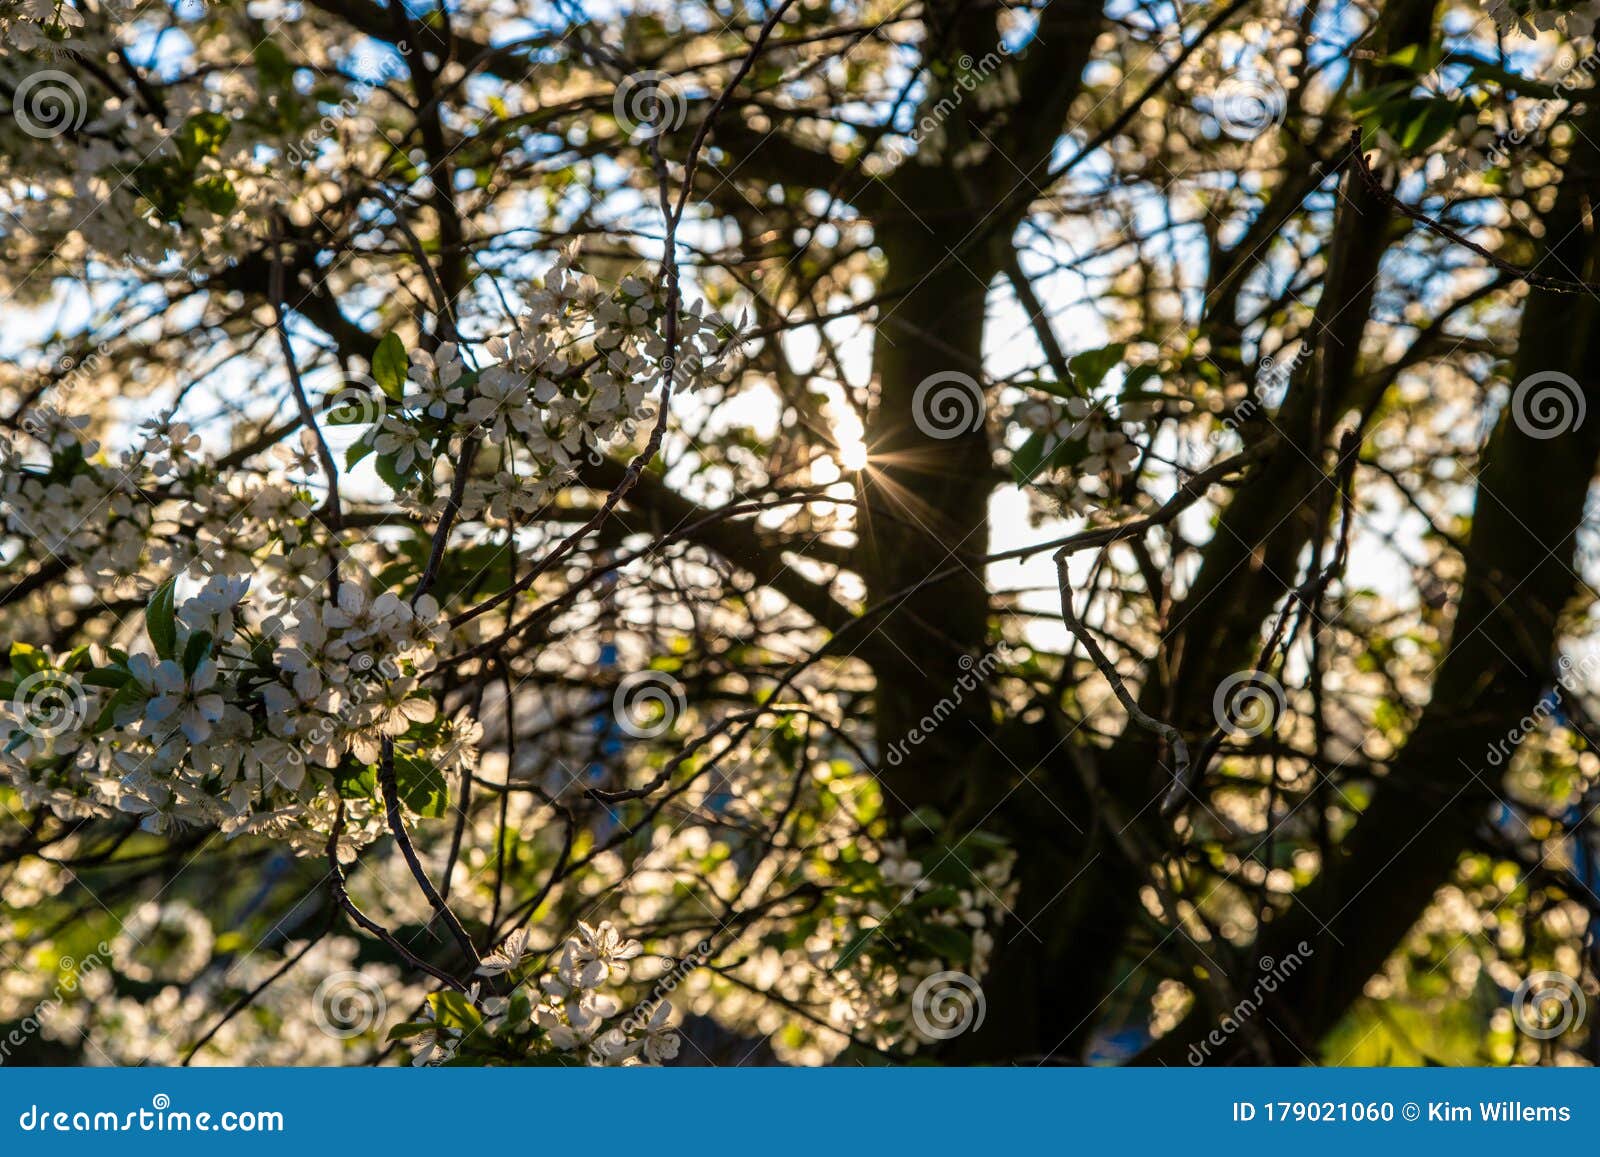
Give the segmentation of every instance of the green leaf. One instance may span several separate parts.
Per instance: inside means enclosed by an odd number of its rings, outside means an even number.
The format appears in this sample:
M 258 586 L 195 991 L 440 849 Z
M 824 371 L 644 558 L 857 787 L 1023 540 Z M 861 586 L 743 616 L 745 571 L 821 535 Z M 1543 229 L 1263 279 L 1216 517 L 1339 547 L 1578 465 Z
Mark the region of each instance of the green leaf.
M 1391 109 L 1405 102 L 1407 95 L 1414 86 L 1414 81 L 1408 79 L 1388 83 L 1357 93 L 1350 98 L 1350 107 L 1353 114 L 1359 117 L 1365 117 L 1375 114 L 1381 115 L 1383 109 L 1387 108 Z
M 443 773 L 429 760 L 397 751 L 394 756 L 396 787 L 400 799 L 413 813 L 426 818 L 440 818 L 447 814 L 448 792 Z
M 971 937 L 964 931 L 947 925 L 928 924 L 917 927 L 916 938 L 925 946 L 934 952 L 948 964 L 962 964 L 970 960 L 973 947 Z
M 152 596 L 145 612 L 146 630 L 158 656 L 163 659 L 172 659 L 176 652 L 175 590 L 176 576 L 161 585 Z
M 380 341 L 372 358 L 373 377 L 383 391 L 391 400 L 400 401 L 403 396 L 408 367 L 407 355 L 403 343 L 397 334 L 391 331 Z
M 1413 43 L 1395 52 L 1380 58 L 1380 63 L 1393 64 L 1419 74 L 1425 74 L 1432 71 L 1439 64 L 1443 57 L 1442 49 L 1437 45 L 1418 43 Z
M 1435 99 L 1416 102 L 1419 106 L 1401 134 L 1399 142 L 1402 148 L 1408 150 L 1423 150 L 1434 144 L 1454 127 L 1461 114 L 1460 108 L 1454 101 Z
M 952 907 L 958 904 L 960 899 L 960 890 L 953 885 L 944 885 L 932 889 L 918 896 L 909 907 L 915 911 L 925 911 L 939 908 Z
M 482 1024 L 482 1017 L 462 993 L 448 988 L 430 995 L 429 1000 L 433 1006 L 439 1024 L 450 1027 L 457 1027 L 466 1030 L 474 1030 Z
M 433 1021 L 412 1021 L 395 1025 L 389 1030 L 386 1040 L 393 1041 L 408 1039 L 439 1028 L 438 1023 Z
M 294 69 L 283 49 L 274 41 L 269 38 L 258 43 L 252 51 L 254 62 L 265 86 L 279 89 L 286 88 L 294 73 Z
M 14 673 L 21 677 L 47 669 L 49 664 L 43 652 L 31 645 L 19 642 L 13 642 L 10 649 L 10 666 Z
M 88 670 L 78 677 L 81 683 L 91 686 L 120 689 L 130 680 L 132 674 L 124 667 L 116 666 Z
M 346 469 L 353 469 L 357 464 L 374 451 L 374 439 L 364 434 L 347 448 L 345 458 Z
M 355 762 L 347 759 L 334 770 L 335 787 L 342 799 L 371 799 L 377 796 L 377 779 L 375 766 Z
M 139 702 L 147 692 L 133 679 L 129 678 L 104 706 L 91 729 L 93 734 L 98 734 L 113 726 L 119 709 L 125 706 L 131 706 Z
M 1545 99 L 1555 99 L 1561 95 L 1560 86 L 1543 83 L 1511 71 L 1492 61 L 1477 61 L 1472 64 L 1469 73 L 1470 83 L 1479 84 L 1485 81 L 1491 81 L 1506 89 L 1513 90 L 1521 95 L 1539 97 Z
M 1128 372 L 1123 383 L 1120 394 L 1121 398 L 1126 401 L 1135 398 L 1146 383 L 1159 376 L 1159 368 L 1154 365 L 1148 364 L 1132 368 Z
M 228 179 L 219 175 L 206 178 L 195 183 L 193 190 L 195 198 L 204 208 L 219 216 L 226 216 L 236 208 L 238 203 L 238 194 Z
M 974 846 L 981 849 L 996 852 L 1003 851 L 1009 848 L 1010 844 L 1005 838 L 994 833 L 981 830 L 975 830 L 963 836 L 960 843 Z
M 231 123 L 225 115 L 213 112 L 202 112 L 188 118 L 174 136 L 180 159 L 188 172 L 192 172 L 205 157 L 216 155 L 231 130 Z
M 213 639 L 209 632 L 199 631 L 190 636 L 185 647 L 182 664 L 186 676 L 192 675 L 202 661 L 210 656 Z
M 411 470 L 403 473 L 397 469 L 397 453 L 379 455 L 375 460 L 375 468 L 380 478 L 396 492 L 401 492 L 413 488 L 419 476 L 419 465 L 414 462 Z
M 875 927 L 860 930 L 847 944 L 831 971 L 835 971 L 844 968 L 859 955 L 879 929 Z
M 1012 455 L 1013 475 L 1019 489 L 1031 481 L 1039 472 L 1043 465 L 1047 435 L 1044 431 L 1037 431 Z
M 1101 384 L 1107 373 L 1122 361 L 1126 348 L 1126 343 L 1114 343 L 1098 349 L 1084 351 L 1069 359 L 1068 366 L 1081 392 L 1090 393 Z
M 1013 475 L 1019 489 L 1033 481 L 1036 477 L 1073 464 L 1087 455 L 1087 445 L 1085 439 L 1063 440 L 1048 430 L 1034 433 L 1012 456 Z
M 331 426 L 369 425 L 374 421 L 376 409 L 365 404 L 365 394 L 358 387 L 352 386 L 327 395 L 329 406 L 326 411 L 324 421 Z

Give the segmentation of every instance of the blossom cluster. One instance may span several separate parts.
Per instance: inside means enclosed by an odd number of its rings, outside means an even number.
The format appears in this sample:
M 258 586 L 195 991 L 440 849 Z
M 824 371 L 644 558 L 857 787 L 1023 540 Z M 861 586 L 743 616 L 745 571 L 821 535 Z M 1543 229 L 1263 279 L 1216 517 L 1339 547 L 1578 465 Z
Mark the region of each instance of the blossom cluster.
M 1012 878 L 1015 855 L 983 833 L 972 833 L 958 846 L 915 857 L 901 839 L 881 842 L 874 887 L 838 907 L 830 928 L 820 928 L 807 948 L 818 971 L 819 986 L 831 995 L 834 1015 L 882 1048 L 915 1052 L 920 1044 L 930 1041 L 913 1015 L 913 994 L 923 978 L 954 969 L 979 980 L 987 973 L 994 947 L 994 932 L 1014 906 L 1020 884 Z M 852 931 L 849 940 L 838 936 L 846 927 Z
M 276 614 L 260 615 L 249 602 L 250 579 L 214 575 L 183 601 L 175 601 L 170 583 L 154 596 L 141 649 L 87 647 L 63 656 L 14 643 L 0 767 L 28 807 L 47 807 L 65 817 L 115 809 L 136 815 L 150 832 L 219 825 L 224 832 L 267 831 L 297 843 L 324 830 L 333 793 L 350 794 L 346 780 L 377 763 L 387 742 L 402 769 L 422 761 L 442 776 L 458 769 L 471 744 L 458 741 L 464 729 L 438 721 L 435 703 L 418 685 L 439 640 L 438 609 L 426 596 L 411 606 L 389 591 L 372 598 L 353 578 L 340 583 L 336 595 L 304 596 Z M 403 793 L 418 811 L 415 792 Z
M 1119 481 L 1129 473 L 1139 456 L 1139 447 L 1127 434 L 1119 421 L 1134 416 L 1127 413 L 1111 414 L 1106 407 L 1081 397 L 1072 397 L 1060 402 L 1032 401 L 1020 409 L 1018 422 L 1027 429 L 1046 434 L 1046 457 L 1068 442 L 1082 442 L 1087 450 L 1077 468 L 1086 475 L 1107 475 L 1114 481 Z
M 390 402 L 381 406 L 351 452 L 352 462 L 375 452 L 380 474 L 417 510 L 434 507 L 436 469 L 456 463 L 465 438 L 478 438 L 494 466 L 465 483 L 461 503 L 462 517 L 519 522 L 537 513 L 557 490 L 574 478 L 583 461 L 633 440 L 656 412 L 651 390 L 667 378 L 692 390 L 702 385 L 731 345 L 729 328 L 697 301 L 678 311 L 675 340 L 669 348 L 663 324 L 664 290 L 632 275 L 610 289 L 574 267 L 577 251 L 569 246 L 551 266 L 510 333 L 484 343 L 489 363 L 477 370 L 468 365 L 469 351 L 450 341 L 433 352 L 412 350 L 405 383 L 393 383 Z
M 146 422 L 138 442 L 113 461 L 87 433 L 88 420 L 36 405 L 23 424 L 24 434 L 49 454 L 42 462 L 8 439 L 0 442 L 0 515 L 22 550 L 15 560 L 83 575 L 102 597 L 147 603 L 145 634 L 60 654 L 19 644 L 12 649 L 0 766 L 30 807 L 45 806 L 66 817 L 116 809 L 137 814 L 150 831 L 219 824 L 226 832 L 269 832 L 305 846 L 326 830 L 339 795 L 350 799 L 350 839 L 367 832 L 374 766 L 392 758 L 402 800 L 423 815 L 442 811 L 442 783 L 475 761 L 481 729 L 469 718 L 442 721 L 425 684 L 447 635 L 436 599 L 385 589 L 347 544 L 317 505 L 315 487 L 325 487 L 316 430 L 301 429 L 298 446 L 275 447 L 276 471 L 223 470 L 187 424 L 167 416 Z M 407 355 L 391 334 L 374 359 L 376 417 L 347 456 L 351 465 L 375 451 L 381 474 L 416 508 L 432 507 L 434 459 L 459 466 L 470 438 L 489 456 L 462 485 L 461 517 L 487 524 L 529 516 L 574 474 L 580 457 L 628 439 L 652 412 L 649 392 L 665 374 L 693 389 L 728 345 L 725 327 L 700 306 L 681 309 L 671 343 L 663 334 L 661 291 L 632 276 L 610 290 L 576 268 L 569 248 L 527 295 L 528 307 L 512 333 L 485 344 L 493 363 L 469 371 L 471 352 L 453 343 Z M 150 573 L 173 576 L 152 594 Z
M 149 831 L 215 825 L 230 833 L 269 830 L 301 845 L 326 830 L 336 792 L 371 797 L 348 786 L 393 743 L 398 767 L 414 774 L 420 762 L 437 781 L 475 753 L 473 724 L 441 721 L 422 683 L 445 636 L 438 605 L 428 596 L 408 600 L 384 589 L 316 521 L 311 491 L 290 477 L 221 472 L 183 422 L 147 422 L 141 442 L 112 463 L 70 418 L 31 427 L 50 455 L 42 464 L 9 442 L 0 448 L 0 512 L 27 559 L 85 577 L 98 597 L 145 604 L 143 630 L 61 653 L 16 642 L 9 649 L 10 679 L 0 680 L 0 769 L 29 808 L 45 807 L 64 817 L 120 811 L 137 815 Z M 352 808 L 351 839 L 360 840 L 367 809 Z M 149 572 L 172 576 L 152 592 Z
M 665 999 L 653 1000 L 647 1014 L 616 1021 L 624 1003 L 606 988 L 628 983 L 631 963 L 644 952 L 639 940 L 626 938 L 607 920 L 594 926 L 579 920 L 577 934 L 566 939 L 555 955 L 555 967 L 538 977 L 535 997 L 527 996 L 523 984 L 532 977 L 519 975 L 529 955 L 527 929 L 518 928 L 476 970 L 492 984 L 497 977 L 514 982 L 509 995 L 485 995 L 480 980 L 461 999 L 448 993 L 430 1001 L 420 1020 L 395 1026 L 390 1037 L 408 1042 L 416 1066 L 495 1055 L 495 1037 L 519 1042 L 519 1050 L 605 1066 L 659 1065 L 678 1056 L 680 1035 L 672 1023 L 672 1008 Z

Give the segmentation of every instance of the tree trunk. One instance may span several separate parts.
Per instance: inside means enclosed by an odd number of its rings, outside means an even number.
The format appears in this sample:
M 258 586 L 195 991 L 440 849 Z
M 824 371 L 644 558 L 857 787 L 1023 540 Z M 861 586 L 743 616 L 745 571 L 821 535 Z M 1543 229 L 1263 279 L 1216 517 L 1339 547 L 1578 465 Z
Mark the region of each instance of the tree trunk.
M 1590 419 L 1554 436 L 1539 436 L 1535 424 L 1515 418 L 1509 405 L 1483 454 L 1459 612 L 1423 718 L 1353 830 L 1291 910 L 1258 938 L 1258 955 L 1280 961 L 1303 940 L 1312 951 L 1310 963 L 1277 989 L 1263 1013 L 1283 1031 L 1263 1034 L 1281 1063 L 1295 1063 L 1335 1026 L 1445 884 L 1499 788 L 1503 764 L 1488 762 L 1490 746 L 1520 738 L 1519 721 L 1553 682 L 1560 612 L 1579 593 L 1574 540 L 1600 459 L 1600 423 Z M 1600 395 L 1600 304 L 1593 295 L 1534 290 L 1525 306 L 1514 379 L 1551 371 L 1569 376 L 1589 399 Z M 1600 239 L 1588 209 L 1600 195 L 1600 116 L 1590 113 L 1581 125 L 1545 235 L 1551 240 L 1538 265 L 1592 281 L 1600 269 Z M 1192 1016 L 1145 1053 L 1144 1061 L 1171 1063 L 1213 1026 L 1204 1016 Z M 1247 992 L 1254 978 L 1244 977 L 1235 986 Z
M 888 640 L 877 664 L 876 724 L 889 806 L 902 812 L 930 804 L 948 816 L 960 802 L 974 746 L 991 727 L 992 715 L 980 675 L 979 661 L 989 650 L 989 598 L 984 573 L 989 537 L 987 509 L 993 471 L 980 377 L 985 296 L 994 267 L 978 257 L 952 261 L 942 237 L 917 220 L 880 230 L 890 284 L 915 284 L 910 293 L 888 303 L 878 326 L 873 365 L 880 390 L 865 430 L 872 463 L 862 474 L 862 548 L 870 605 L 884 607 L 874 630 Z M 935 220 L 951 205 L 948 201 L 913 210 Z M 956 245 L 970 223 L 962 217 L 947 231 Z M 936 580 L 929 577 L 948 568 L 954 573 Z

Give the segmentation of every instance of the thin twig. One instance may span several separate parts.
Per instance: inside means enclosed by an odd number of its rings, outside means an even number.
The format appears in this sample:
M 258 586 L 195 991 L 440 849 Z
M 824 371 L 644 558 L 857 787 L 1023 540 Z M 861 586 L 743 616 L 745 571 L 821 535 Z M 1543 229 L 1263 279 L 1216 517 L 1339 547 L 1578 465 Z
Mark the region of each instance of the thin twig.
M 1355 127 L 1351 132 L 1351 155 L 1368 189 L 1391 209 L 1417 223 L 1426 229 L 1472 252 L 1503 273 L 1534 288 L 1562 294 L 1600 294 L 1600 283 L 1554 277 L 1521 267 L 1500 257 L 1443 222 L 1402 201 L 1386 188 L 1368 163 L 1361 145 L 1361 130 Z
M 330 887 L 336 903 L 362 928 L 377 937 L 407 963 L 457 991 L 466 992 L 468 987 L 453 976 L 418 956 L 397 939 L 388 929 L 362 912 L 349 895 L 343 870 L 338 858 L 338 840 L 343 831 L 345 812 L 344 802 L 341 797 L 337 802 L 336 814 L 327 845 L 327 856 L 330 867 Z
M 1087 654 L 1108 682 L 1132 721 L 1142 728 L 1164 738 L 1172 750 L 1174 762 L 1174 790 L 1181 790 L 1188 779 L 1190 762 L 1187 744 L 1176 727 L 1143 711 L 1110 660 L 1078 617 L 1073 607 L 1073 592 L 1070 581 L 1068 559 L 1059 553 L 1056 559 L 1064 625 L 1082 643 Z
M 415 880 L 434 911 L 443 921 L 470 964 L 476 969 L 481 959 L 465 928 L 431 882 L 405 827 L 399 799 L 392 740 L 385 739 L 378 771 L 378 781 L 385 807 L 387 824 Z

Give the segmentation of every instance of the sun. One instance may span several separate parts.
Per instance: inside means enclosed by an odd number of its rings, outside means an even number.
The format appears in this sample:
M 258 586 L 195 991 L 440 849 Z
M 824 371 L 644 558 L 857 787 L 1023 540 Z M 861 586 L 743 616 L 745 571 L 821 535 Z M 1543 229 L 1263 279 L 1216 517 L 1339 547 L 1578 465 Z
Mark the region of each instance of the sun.
M 859 417 L 847 408 L 838 405 L 831 410 L 829 423 L 833 446 L 831 456 L 842 470 L 848 472 L 859 472 L 869 465 L 869 451 L 864 439 L 865 431 Z
M 836 445 L 834 456 L 843 469 L 851 472 L 863 470 L 868 465 L 868 451 L 865 443 L 858 438 L 845 439 L 840 437 Z

